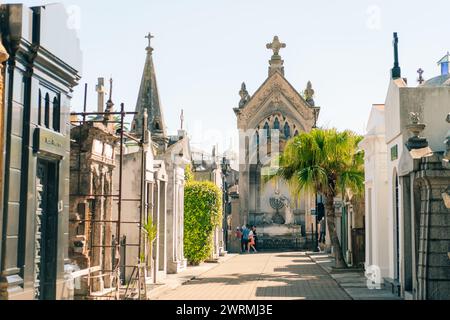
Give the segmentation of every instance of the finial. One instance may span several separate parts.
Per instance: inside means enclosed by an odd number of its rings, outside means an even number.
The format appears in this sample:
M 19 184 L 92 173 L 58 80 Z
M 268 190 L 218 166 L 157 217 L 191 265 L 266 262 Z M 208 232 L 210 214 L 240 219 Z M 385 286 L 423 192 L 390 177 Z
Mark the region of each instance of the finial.
M 112 100 L 113 86 L 113 80 L 114 79 L 110 78 L 110 84 L 109 101 L 108 99 L 106 106 L 107 104 L 106 112 L 112 112 L 114 104 Z
M 409 113 L 411 124 L 407 125 L 406 128 L 411 132 L 413 136 L 407 141 L 406 145 L 409 151 L 417 149 L 420 149 L 428 147 L 428 142 L 426 138 L 420 136 L 421 133 L 425 130 L 426 126 L 426 125 L 420 122 L 420 114 L 417 112 L 410 112 L 410 115 Z
M 420 122 L 420 120 L 419 113 L 415 112 L 410 112 L 410 119 L 412 124 L 419 124 Z
M 285 48 L 286 48 L 286 44 L 281 42 L 280 41 L 278 37 L 279 36 L 275 36 L 272 42 L 266 45 L 267 49 L 273 50 L 273 54 L 270 61 L 269 62 L 270 65 L 269 70 L 269 77 L 278 72 L 282 74 L 284 77 L 284 68 L 283 66 L 284 62 L 279 54 L 280 49 Z
M 286 44 L 281 42 L 280 41 L 278 36 L 274 36 L 273 42 L 266 45 L 267 49 L 273 50 L 273 55 L 275 56 L 279 56 L 279 52 L 281 48 L 286 48 Z
M 151 39 L 155 38 L 154 37 L 154 35 L 153 35 L 149 32 L 147 36 L 144 37 L 147 39 L 148 39 L 148 47 L 146 49 L 147 51 L 152 52 L 154 50 L 151 46 Z
M 420 67 L 417 71 L 417 72 L 419 75 L 419 77 L 417 81 L 418 81 L 421 86 L 425 80 L 424 80 L 423 76 L 424 70 L 423 71 Z
M 181 130 L 183 130 L 184 120 L 185 120 L 184 115 L 184 111 L 182 108 L 180 117 L 181 125 Z
M 391 76 L 393 80 L 400 78 L 401 78 L 401 69 L 399 63 L 398 44 L 399 43 L 397 31 L 394 34 L 394 39 L 393 43 L 394 49 L 394 66 L 391 73 Z
M 110 78 L 110 89 L 109 100 L 112 101 L 113 85 L 113 80 L 114 79 Z

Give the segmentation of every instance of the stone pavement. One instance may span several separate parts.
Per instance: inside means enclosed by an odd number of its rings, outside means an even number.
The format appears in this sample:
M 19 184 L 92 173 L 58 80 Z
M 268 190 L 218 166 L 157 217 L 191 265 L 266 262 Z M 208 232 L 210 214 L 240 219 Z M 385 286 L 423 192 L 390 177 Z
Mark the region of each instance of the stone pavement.
M 335 259 L 324 253 L 316 253 L 308 252 L 307 255 L 309 257 L 326 271 L 345 291 L 353 300 L 403 300 L 394 294 L 389 290 L 383 286 L 379 289 L 369 289 L 367 286 L 367 280 L 363 271 L 354 270 L 338 271 L 333 269 Z
M 171 289 L 153 293 L 151 297 L 155 300 L 303 300 L 307 299 L 318 300 L 352 300 L 349 296 L 326 271 L 304 253 L 295 252 L 287 253 L 264 253 L 240 255 L 236 255 L 221 263 L 182 285 L 172 285 Z

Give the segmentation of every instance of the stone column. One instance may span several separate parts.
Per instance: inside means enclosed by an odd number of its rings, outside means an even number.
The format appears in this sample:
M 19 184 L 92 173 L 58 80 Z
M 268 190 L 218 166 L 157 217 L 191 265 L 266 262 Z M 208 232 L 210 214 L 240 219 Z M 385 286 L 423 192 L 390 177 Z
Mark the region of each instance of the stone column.
M 167 241 L 168 239 L 167 248 L 167 272 L 171 274 L 177 273 L 185 269 L 187 263 L 184 257 L 184 247 L 183 243 L 184 239 L 184 170 L 173 163 L 172 168 L 168 169 L 169 179 L 167 189 L 168 198 L 167 209 Z
M 240 203 L 239 196 L 232 196 L 231 199 L 231 216 L 232 214 L 231 223 L 231 231 L 229 235 L 230 240 L 229 241 L 228 246 L 229 244 L 228 250 L 229 252 L 236 253 L 240 253 L 241 251 L 241 245 L 240 240 L 236 238 L 235 234 L 237 228 L 242 226 L 240 219 Z
M 1 232 L 2 228 L 3 212 L 3 187 L 4 183 L 3 179 L 4 173 L 3 171 L 4 165 L 3 153 L 4 149 L 4 137 L 3 133 L 5 128 L 4 127 L 5 114 L 4 99 L 4 80 L 5 82 L 3 64 L 9 57 L 9 56 L 1 41 L 1 34 L 0 36 L 0 134 L 0 198 L 0 251 L 1 249 L 1 242 L 2 236 Z M 7 289 L 8 285 L 6 279 L 3 278 L 2 273 L 1 275 L 2 270 L 0 269 L 0 300 L 5 300 L 8 298 L 8 294 Z
M 160 207 L 159 234 L 160 239 L 159 242 L 159 254 L 160 252 L 159 260 L 159 264 L 158 268 L 164 275 L 166 272 L 167 256 L 166 252 L 167 240 L 166 234 L 167 230 L 166 217 L 166 184 L 164 181 L 160 181 L 160 194 L 159 192 L 160 200 L 159 199 Z
M 248 166 L 246 165 L 242 165 L 240 166 L 241 174 L 240 172 L 239 187 L 240 198 L 239 217 L 239 225 L 242 226 L 248 223 L 249 213 L 248 199 L 249 193 L 249 175 Z

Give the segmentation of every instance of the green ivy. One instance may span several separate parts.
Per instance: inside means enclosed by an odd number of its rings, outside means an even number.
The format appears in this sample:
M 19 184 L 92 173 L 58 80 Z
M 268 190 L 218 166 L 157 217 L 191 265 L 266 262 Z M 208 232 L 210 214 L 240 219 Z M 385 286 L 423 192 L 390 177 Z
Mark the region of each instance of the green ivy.
M 209 258 L 212 252 L 213 246 L 213 237 L 215 228 L 221 225 L 222 217 L 222 197 L 220 188 L 211 182 L 203 182 L 191 181 L 186 184 L 185 191 L 185 195 L 184 208 L 185 212 L 184 223 L 185 230 L 184 237 L 184 250 L 185 256 L 192 265 L 197 265 Z

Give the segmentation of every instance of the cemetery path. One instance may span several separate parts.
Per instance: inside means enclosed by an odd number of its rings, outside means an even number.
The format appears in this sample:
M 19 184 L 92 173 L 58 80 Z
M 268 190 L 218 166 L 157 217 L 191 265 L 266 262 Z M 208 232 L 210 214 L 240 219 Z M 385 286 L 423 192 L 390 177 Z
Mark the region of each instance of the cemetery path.
M 298 252 L 285 253 L 264 253 L 239 255 L 221 264 L 182 286 L 170 291 L 162 293 L 156 300 L 306 300 L 351 300 L 346 293 L 329 274 L 304 253 Z

